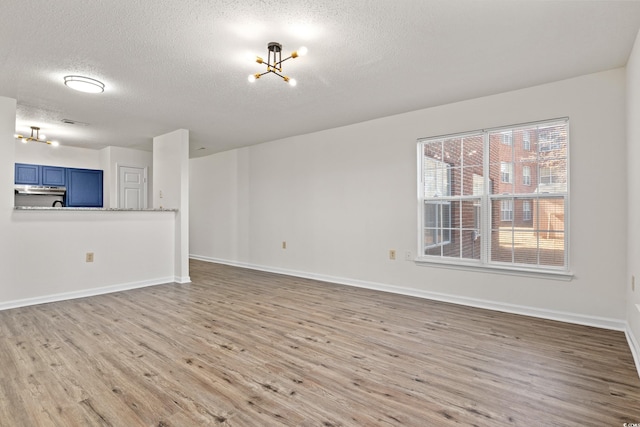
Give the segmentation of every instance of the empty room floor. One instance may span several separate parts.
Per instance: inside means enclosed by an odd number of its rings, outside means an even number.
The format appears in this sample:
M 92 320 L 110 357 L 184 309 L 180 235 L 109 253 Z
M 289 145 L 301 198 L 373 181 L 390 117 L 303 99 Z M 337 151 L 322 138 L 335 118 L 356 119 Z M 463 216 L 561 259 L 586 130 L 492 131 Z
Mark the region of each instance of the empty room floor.
M 0 312 L 0 426 L 436 426 L 459 425 L 496 426 L 616 426 L 640 421 L 640 382 L 624 333 L 473 308 L 198 261 L 191 261 L 191 284 L 169 284 Z

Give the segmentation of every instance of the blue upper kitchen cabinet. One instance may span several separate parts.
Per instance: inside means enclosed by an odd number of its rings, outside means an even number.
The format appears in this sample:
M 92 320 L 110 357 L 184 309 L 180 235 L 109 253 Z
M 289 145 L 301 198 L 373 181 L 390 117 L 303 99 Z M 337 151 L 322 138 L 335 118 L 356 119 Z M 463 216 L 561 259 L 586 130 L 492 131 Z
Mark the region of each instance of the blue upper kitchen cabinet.
M 60 167 L 31 164 L 15 163 L 15 184 L 28 185 L 55 186 L 65 186 L 66 180 L 66 168 Z
M 98 170 L 66 168 L 66 206 L 71 207 L 103 207 L 103 170 Z
M 30 185 L 40 185 L 41 181 L 40 176 L 41 169 L 39 165 L 29 164 L 15 163 L 15 184 Z
M 66 180 L 66 168 L 61 167 L 47 166 L 42 165 L 40 170 L 41 182 L 43 186 L 65 186 Z

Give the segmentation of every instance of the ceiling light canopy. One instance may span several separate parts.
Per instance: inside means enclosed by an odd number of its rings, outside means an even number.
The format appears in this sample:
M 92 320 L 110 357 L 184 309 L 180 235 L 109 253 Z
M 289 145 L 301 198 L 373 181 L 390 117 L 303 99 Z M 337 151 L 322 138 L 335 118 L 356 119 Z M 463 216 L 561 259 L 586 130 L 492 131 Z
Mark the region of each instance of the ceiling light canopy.
M 100 93 L 104 92 L 105 84 L 97 80 L 91 78 L 80 76 L 71 75 L 64 77 L 64 83 L 66 86 L 79 91 L 89 93 Z
M 46 136 L 43 134 L 39 134 L 40 128 L 35 126 L 31 126 L 31 136 L 25 136 L 18 134 L 14 135 L 18 139 L 23 143 L 34 142 L 39 142 L 48 144 L 54 146 L 58 146 L 60 142 L 46 140 Z
M 296 51 L 292 52 L 290 56 L 282 60 L 282 44 L 275 42 L 271 42 L 267 44 L 268 52 L 268 58 L 266 62 L 260 57 L 256 57 L 256 61 L 257 63 L 266 65 L 267 71 L 260 73 L 251 74 L 248 78 L 249 82 L 254 82 L 262 76 L 266 74 L 272 73 L 282 78 L 284 82 L 288 83 L 291 86 L 296 86 L 296 80 L 287 76 L 282 74 L 282 63 L 290 59 L 293 59 L 307 54 L 308 50 L 306 47 L 301 47 Z

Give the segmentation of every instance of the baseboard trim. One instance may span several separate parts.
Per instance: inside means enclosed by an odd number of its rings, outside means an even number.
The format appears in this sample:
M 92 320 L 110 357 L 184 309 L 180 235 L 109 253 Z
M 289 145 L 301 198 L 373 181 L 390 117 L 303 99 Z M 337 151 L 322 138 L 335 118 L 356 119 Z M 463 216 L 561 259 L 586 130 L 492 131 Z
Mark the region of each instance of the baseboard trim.
M 81 298 L 117 292 L 157 285 L 175 282 L 173 277 L 161 278 L 115 285 L 78 291 L 60 293 L 31 298 L 16 300 L 0 303 L 0 311 L 16 308 L 41 304 Z
M 175 276 L 173 281 L 180 284 L 184 284 L 191 283 L 191 281 L 190 276 L 182 276 L 184 277 Z
M 473 307 L 558 321 L 620 331 L 627 331 L 627 325 L 624 320 L 578 314 L 574 313 L 550 310 L 473 298 L 464 297 L 453 295 L 426 291 L 373 282 L 331 276 L 265 266 L 195 255 L 189 255 L 192 259 L 246 268 L 256 270 L 310 279 L 386 292 Z
M 634 361 L 636 367 L 638 372 L 640 378 L 640 347 L 639 343 L 636 338 L 628 323 L 626 325 L 625 333 Z

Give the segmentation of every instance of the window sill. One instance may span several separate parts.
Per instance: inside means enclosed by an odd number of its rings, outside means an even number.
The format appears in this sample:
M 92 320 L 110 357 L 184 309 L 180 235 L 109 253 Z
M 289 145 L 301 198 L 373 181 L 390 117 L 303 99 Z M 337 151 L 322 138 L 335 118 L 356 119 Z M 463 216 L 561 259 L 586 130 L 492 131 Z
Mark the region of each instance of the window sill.
M 573 273 L 569 271 L 549 269 L 537 269 L 522 267 L 516 267 L 497 265 L 483 265 L 472 261 L 468 262 L 454 261 L 456 262 L 450 262 L 440 259 L 433 259 L 429 257 L 419 257 L 414 260 L 416 265 L 470 271 L 519 276 L 523 277 L 540 278 L 564 281 L 571 281 L 574 277 Z

